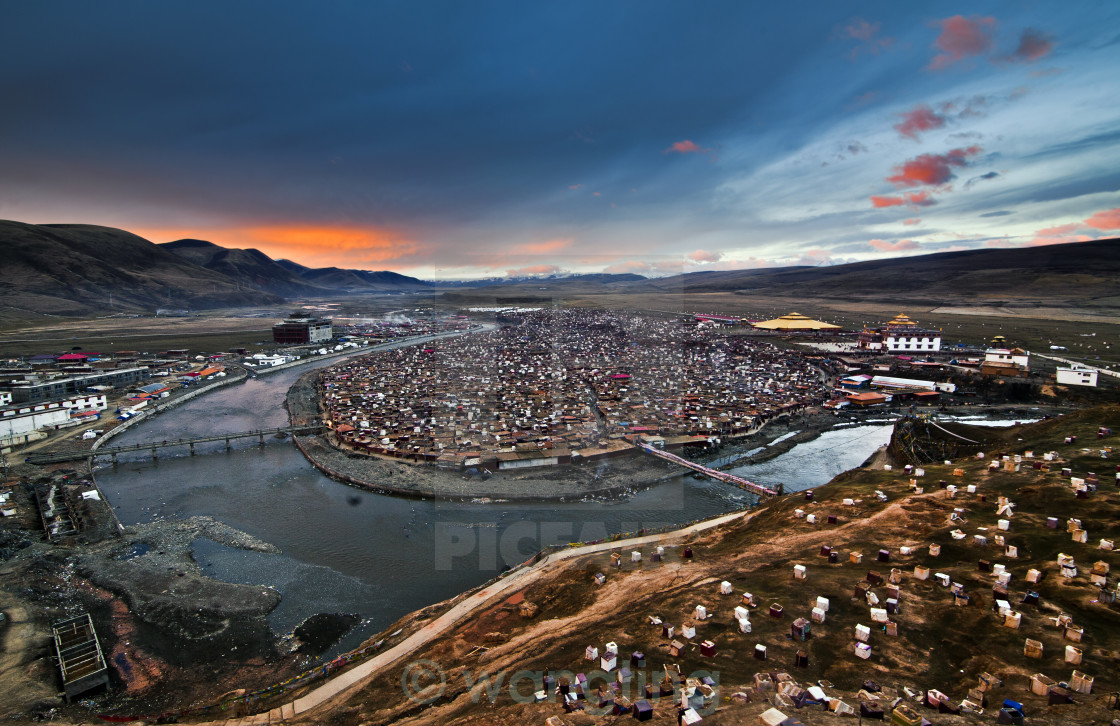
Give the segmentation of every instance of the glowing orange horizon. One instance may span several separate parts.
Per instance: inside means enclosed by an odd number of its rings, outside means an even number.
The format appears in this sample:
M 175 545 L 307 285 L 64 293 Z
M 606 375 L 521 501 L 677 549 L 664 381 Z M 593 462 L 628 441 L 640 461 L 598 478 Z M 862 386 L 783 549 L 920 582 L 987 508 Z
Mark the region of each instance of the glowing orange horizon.
M 137 229 L 133 232 L 154 242 L 166 242 L 184 238 L 203 239 L 226 248 L 255 248 L 275 259 L 285 258 L 310 267 L 334 266 L 352 268 L 395 262 L 397 267 L 408 268 L 428 266 L 417 261 L 417 256 L 425 252 L 426 246 L 398 230 L 390 228 L 297 224 L 293 225 L 261 225 L 241 227 L 181 228 L 153 228 Z

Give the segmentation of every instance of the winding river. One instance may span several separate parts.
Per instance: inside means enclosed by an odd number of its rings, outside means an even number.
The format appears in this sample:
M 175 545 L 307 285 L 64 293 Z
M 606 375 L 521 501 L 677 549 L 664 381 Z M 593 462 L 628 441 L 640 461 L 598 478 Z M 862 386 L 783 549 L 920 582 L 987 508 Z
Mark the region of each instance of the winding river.
M 158 461 L 143 453 L 121 456 L 119 464 L 99 469 L 97 479 L 125 525 L 160 519 L 208 515 L 280 547 L 282 554 L 264 554 L 232 549 L 202 539 L 195 542 L 193 555 L 208 575 L 228 581 L 274 586 L 284 598 L 269 620 L 276 633 L 287 633 L 306 617 L 319 612 L 355 613 L 363 619 L 326 657 L 353 647 L 403 615 L 479 585 L 547 545 L 599 539 L 615 533 L 681 524 L 746 506 L 748 495 L 719 483 L 682 475 L 619 502 L 488 504 L 403 499 L 361 491 L 336 483 L 316 471 L 289 441 L 245 439 L 226 451 L 224 442 L 198 446 L 196 457 L 174 449 L 163 450 Z M 135 426 L 113 440 L 121 444 L 206 435 L 287 425 L 284 396 L 293 381 L 309 368 L 303 366 L 215 391 Z M 889 422 L 834 430 L 764 463 L 735 467 L 734 472 L 765 485 L 784 483 L 788 492 L 817 486 L 861 463 L 890 437 Z

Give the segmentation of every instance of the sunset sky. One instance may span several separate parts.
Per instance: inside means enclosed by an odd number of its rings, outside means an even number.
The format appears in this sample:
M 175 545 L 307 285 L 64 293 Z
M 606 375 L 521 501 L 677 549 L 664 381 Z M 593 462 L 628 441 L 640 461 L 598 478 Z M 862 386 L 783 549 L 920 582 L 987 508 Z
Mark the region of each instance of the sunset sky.
M 121 227 L 159 243 L 190 236 L 230 247 L 251 247 L 310 266 L 389 269 L 428 279 L 562 272 L 636 272 L 649 275 L 787 264 L 824 264 L 958 249 L 1045 244 L 1120 236 L 1120 3 L 680 2 L 633 0 L 542 2 L 248 2 L 8 2 L 0 43 L 0 218 L 36 223 L 77 222 Z

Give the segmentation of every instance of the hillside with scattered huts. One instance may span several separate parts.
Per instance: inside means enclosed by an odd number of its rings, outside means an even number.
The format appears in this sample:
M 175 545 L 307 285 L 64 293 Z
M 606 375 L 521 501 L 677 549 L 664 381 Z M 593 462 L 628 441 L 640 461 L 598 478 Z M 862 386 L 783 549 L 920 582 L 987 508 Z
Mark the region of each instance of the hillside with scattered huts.
M 674 533 L 635 533 L 628 539 L 557 549 L 460 598 L 405 617 L 378 636 L 379 662 L 352 666 L 328 693 L 306 689 L 243 711 L 289 715 L 288 724 L 619 724 L 641 719 L 656 724 L 828 724 L 877 718 L 896 724 L 1107 724 L 1115 717 L 1120 631 L 1115 545 L 1120 504 L 1113 423 L 1120 421 L 1120 407 L 1113 404 L 990 432 L 981 446 L 957 459 L 913 466 L 881 456 L 815 490 L 772 500 L 750 511 Z

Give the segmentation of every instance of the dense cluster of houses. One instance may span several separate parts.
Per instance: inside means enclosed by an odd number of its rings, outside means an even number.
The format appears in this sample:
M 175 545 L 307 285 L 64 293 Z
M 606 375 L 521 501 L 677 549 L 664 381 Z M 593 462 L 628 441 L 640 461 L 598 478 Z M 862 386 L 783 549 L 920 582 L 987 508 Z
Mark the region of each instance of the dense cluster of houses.
M 571 462 L 627 452 L 637 437 L 661 437 L 671 446 L 694 438 L 739 435 L 778 413 L 826 398 L 823 376 L 805 357 L 747 338 L 722 334 L 717 329 L 636 315 L 600 311 L 548 309 L 507 314 L 509 324 L 496 331 L 442 341 L 430 347 L 404 348 L 342 363 L 321 375 L 326 421 L 341 442 L 359 451 L 435 462 L 452 467 L 479 465 L 512 468 Z

